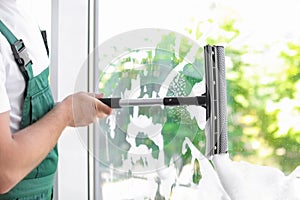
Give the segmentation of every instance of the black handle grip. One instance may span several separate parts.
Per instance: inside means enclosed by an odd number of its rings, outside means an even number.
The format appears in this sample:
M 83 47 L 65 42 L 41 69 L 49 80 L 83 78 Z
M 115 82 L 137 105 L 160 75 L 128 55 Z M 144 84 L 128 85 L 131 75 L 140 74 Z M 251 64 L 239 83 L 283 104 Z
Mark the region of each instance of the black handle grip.
M 103 98 L 99 99 L 101 102 L 112 108 L 121 108 L 120 103 L 119 103 L 121 98 Z
M 204 94 L 203 96 L 191 97 L 165 97 L 163 100 L 163 104 L 166 106 L 172 106 L 189 105 L 196 105 L 205 106 L 206 104 L 206 97 Z

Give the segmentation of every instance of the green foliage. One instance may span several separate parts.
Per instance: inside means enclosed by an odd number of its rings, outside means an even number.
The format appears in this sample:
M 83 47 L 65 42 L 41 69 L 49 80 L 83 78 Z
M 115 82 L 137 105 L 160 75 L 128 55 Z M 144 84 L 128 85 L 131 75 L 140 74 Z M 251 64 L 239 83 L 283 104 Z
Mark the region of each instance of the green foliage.
M 278 66 L 266 66 L 249 61 L 245 62 L 244 56 L 260 57 L 272 48 L 272 44 L 260 44 L 266 48 L 258 52 L 253 46 L 231 46 L 239 37 L 240 31 L 235 27 L 236 22 L 233 18 L 226 21 L 219 22 L 218 34 L 206 38 L 206 42 L 213 45 L 226 44 L 227 82 L 228 120 L 229 144 L 230 155 L 236 160 L 245 160 L 253 163 L 269 165 L 281 168 L 285 172 L 291 172 L 296 166 L 300 165 L 300 127 L 291 122 L 298 116 L 300 116 L 299 104 L 300 68 L 300 44 L 287 43 L 287 50 L 281 52 L 279 56 L 273 58 L 277 60 Z M 201 24 L 206 22 L 197 22 L 197 31 L 191 30 L 190 33 L 195 33 L 194 38 L 199 39 Z M 285 123 L 281 122 L 284 117 L 279 117 L 284 114 L 287 119 Z M 218 23 L 211 21 L 207 23 Z M 292 107 L 287 111 L 287 107 Z M 230 66 L 227 64 L 230 60 Z
M 159 151 L 159 147 L 150 139 L 152 138 L 150 138 L 143 133 L 139 133 L 136 138 L 135 140 L 137 147 L 141 145 L 146 145 L 150 150 L 151 148 L 152 153 L 152 157 L 156 159 L 158 159 Z
M 193 183 L 198 184 L 199 184 L 200 181 L 202 177 L 200 170 L 200 165 L 198 160 L 196 159 L 194 163 L 194 171 L 192 179 L 193 179 Z
M 281 52 L 281 58 L 283 58 L 285 63 L 285 71 L 281 78 L 277 83 L 277 84 L 281 86 L 277 88 L 277 91 L 279 95 L 279 98 L 288 97 L 293 99 L 295 98 L 296 88 L 295 86 L 298 81 L 299 83 L 300 77 L 300 45 L 298 44 L 289 43 L 287 44 L 288 50 L 288 52 Z

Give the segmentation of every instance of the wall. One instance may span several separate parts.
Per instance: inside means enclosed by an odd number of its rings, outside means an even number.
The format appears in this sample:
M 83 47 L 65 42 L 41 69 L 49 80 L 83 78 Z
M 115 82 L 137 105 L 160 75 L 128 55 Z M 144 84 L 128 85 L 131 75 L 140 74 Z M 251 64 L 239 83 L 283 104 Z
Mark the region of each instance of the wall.
M 51 59 L 52 65 L 51 78 L 54 94 L 59 101 L 64 99 L 68 95 L 74 92 L 76 80 L 78 80 L 82 90 L 86 90 L 86 68 L 84 68 L 84 63 L 87 56 L 87 1 L 77 0 L 63 0 L 65 1 L 52 0 L 52 49 Z M 66 128 L 58 142 L 60 156 L 59 159 L 57 188 L 58 186 L 57 198 L 63 200 L 72 199 L 76 200 L 77 199 L 83 200 L 87 199 L 87 151 L 81 139 L 85 137 L 79 137 L 79 133 L 78 129 Z M 81 129 L 80 132 L 86 135 L 87 129 Z M 83 71 L 79 72 L 83 67 Z

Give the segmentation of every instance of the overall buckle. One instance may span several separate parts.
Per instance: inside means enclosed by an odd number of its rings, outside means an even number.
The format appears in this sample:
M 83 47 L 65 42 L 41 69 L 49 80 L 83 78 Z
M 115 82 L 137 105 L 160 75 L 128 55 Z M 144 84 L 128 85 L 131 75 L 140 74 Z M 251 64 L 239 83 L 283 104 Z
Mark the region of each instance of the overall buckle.
M 28 63 L 32 62 L 29 57 L 23 41 L 22 40 L 18 40 L 12 45 L 11 46 L 15 60 L 20 68 L 22 72 L 26 71 L 25 67 Z

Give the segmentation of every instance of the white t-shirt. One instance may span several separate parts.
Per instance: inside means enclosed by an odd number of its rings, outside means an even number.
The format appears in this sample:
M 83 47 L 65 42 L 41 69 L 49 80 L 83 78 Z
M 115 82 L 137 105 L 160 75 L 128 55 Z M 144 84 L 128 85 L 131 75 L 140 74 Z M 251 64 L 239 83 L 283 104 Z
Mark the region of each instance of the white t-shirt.
M 0 0 L 0 19 L 18 39 L 22 39 L 26 47 L 29 56 L 32 61 L 33 74 L 36 76 L 49 66 L 49 61 L 43 40 L 38 26 L 32 18 L 21 7 L 16 0 Z M 14 59 L 10 45 L 5 37 L 0 32 L 0 113 L 10 111 L 10 126 L 12 133 L 19 131 L 22 114 L 22 106 L 24 98 L 25 82 L 23 77 Z

